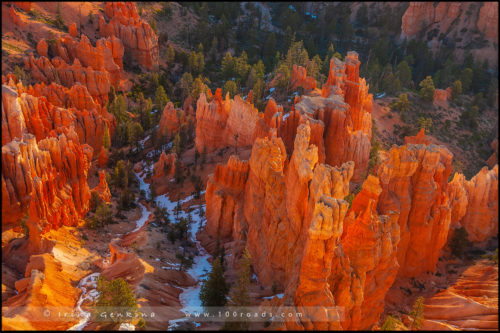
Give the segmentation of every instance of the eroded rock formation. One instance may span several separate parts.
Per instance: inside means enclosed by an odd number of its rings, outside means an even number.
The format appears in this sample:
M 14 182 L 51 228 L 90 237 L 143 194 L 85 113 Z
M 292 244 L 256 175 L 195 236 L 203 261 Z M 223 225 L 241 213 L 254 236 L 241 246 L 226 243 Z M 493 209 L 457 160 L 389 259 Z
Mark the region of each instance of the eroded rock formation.
M 197 102 L 196 117 L 196 134 L 195 141 L 197 152 L 211 152 L 222 147 L 231 146 L 243 147 L 252 145 L 257 122 L 260 118 L 258 111 L 250 103 L 245 101 L 236 95 L 233 100 L 229 98 L 229 93 L 223 101 L 222 97 L 221 88 L 217 89 L 211 102 L 208 102 L 206 96 L 203 92 Z
M 447 191 L 447 180 L 451 170 L 451 164 L 452 154 L 444 147 L 434 145 L 409 144 L 398 147 L 394 146 L 382 159 L 378 172 L 382 190 L 378 204 L 378 209 L 382 214 L 386 214 L 390 211 L 400 211 L 398 222 L 401 232 L 401 240 L 398 247 L 398 260 L 400 266 L 399 275 L 410 277 L 428 271 L 433 272 L 439 255 L 439 251 L 445 244 L 451 220 L 451 210 Z M 422 244 L 427 244 L 423 248 Z
M 312 131 L 308 122 L 298 126 L 292 157 L 287 161 L 283 140 L 275 136 L 255 139 L 249 163 L 232 156 L 226 166 L 217 166 L 216 173 L 210 177 L 205 195 L 207 206 L 206 210 L 207 222 L 205 235 L 200 237 L 205 244 L 212 242 L 218 237 L 221 242 L 236 242 L 246 241 L 246 247 L 250 252 L 254 271 L 264 285 L 278 284 L 286 288 L 282 305 L 295 307 L 306 314 L 300 320 L 286 324 L 286 328 L 326 329 L 369 328 L 377 321 L 383 310 L 385 294 L 394 281 L 399 267 L 396 258 L 399 237 L 398 212 L 389 211 L 388 216 L 380 216 L 376 210 L 378 198 L 382 190 L 377 177 L 370 176 L 348 212 L 349 205 L 344 199 L 349 193 L 349 183 L 354 171 L 354 162 L 346 162 L 340 168 L 318 163 L 318 148 L 311 143 Z M 339 313 L 332 309 L 335 305 L 346 307 L 346 319 L 339 320 Z M 312 306 L 320 306 L 311 312 Z
M 159 159 L 153 166 L 153 176 L 152 181 L 154 185 L 156 194 L 159 195 L 166 193 L 168 188 L 168 184 L 175 172 L 177 157 L 175 153 L 166 154 L 164 150 Z
M 139 64 L 150 70 L 158 69 L 159 63 L 159 53 L 158 38 L 152 28 L 144 20 L 139 17 L 135 3 L 131 2 L 106 2 L 104 12 L 109 21 L 108 23 L 101 14 L 99 20 L 99 32 L 101 36 L 108 37 L 115 36 L 121 40 L 126 50 L 132 54 Z
M 109 113 L 97 103 L 92 98 L 85 87 L 77 83 L 69 89 L 54 83 L 49 85 L 39 84 L 26 88 L 20 83 L 14 84 L 11 79 L 8 86 L 2 85 L 2 98 L 4 102 L 2 106 L 2 115 L 3 119 L 2 126 L 3 131 L 2 138 L 2 144 L 8 143 L 15 138 L 21 139 L 24 133 L 33 133 L 38 141 L 55 134 L 67 133 L 70 128 L 74 128 L 79 138 L 80 142 L 89 144 L 97 154 L 103 146 L 104 133 L 107 127 L 111 136 L 116 122 L 113 115 Z
M 100 170 L 99 173 L 99 183 L 96 187 L 92 189 L 92 192 L 95 192 L 104 202 L 109 203 L 111 202 L 111 195 L 106 178 L 106 174 L 105 170 Z
M 76 134 L 71 128 L 67 137 L 64 133 L 58 136 L 45 138 L 37 143 L 34 134 L 24 134 L 22 140 L 16 139 L 2 146 L 2 227 L 13 226 L 29 211 L 29 219 L 40 225 L 44 231 L 64 225 L 72 226 L 77 225 L 88 210 L 88 204 L 90 197 L 90 192 L 87 182 L 87 175 L 92 155 L 92 148 L 86 144 L 80 145 Z

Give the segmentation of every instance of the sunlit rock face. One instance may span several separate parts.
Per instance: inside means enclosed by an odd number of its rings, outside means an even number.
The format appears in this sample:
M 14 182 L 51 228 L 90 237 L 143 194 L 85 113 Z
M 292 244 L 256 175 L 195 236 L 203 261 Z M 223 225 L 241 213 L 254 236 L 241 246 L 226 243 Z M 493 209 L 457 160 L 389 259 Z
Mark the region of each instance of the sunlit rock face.
M 495 165 L 490 171 L 486 166 L 469 181 L 464 183 L 467 194 L 468 203 L 465 215 L 460 223 L 468 231 L 469 239 L 473 242 L 480 242 L 494 236 L 498 235 L 498 165 Z
M 228 93 L 223 101 L 221 89 L 218 87 L 211 101 L 207 101 L 206 95 L 203 92 L 197 102 L 196 115 L 196 136 L 195 138 L 196 150 L 201 153 L 204 151 L 209 153 L 217 149 L 229 146 L 244 147 L 251 146 L 253 142 L 257 121 L 262 118 L 255 107 L 250 103 L 242 99 L 237 95 L 231 100 Z
M 175 174 L 176 168 L 177 155 L 174 153 L 167 154 L 163 151 L 159 159 L 153 166 L 153 174 L 152 181 L 157 196 L 166 193 L 169 186 L 169 182 L 172 176 Z
M 87 182 L 87 176 L 92 155 L 92 148 L 86 144 L 81 145 L 75 132 L 70 130 L 67 135 L 63 134 L 41 140 L 37 143 L 33 134 L 24 134 L 22 140 L 15 139 L 2 147 L 2 227 L 14 226 L 29 210 L 30 220 L 35 221 L 44 231 L 64 225 L 77 226 L 89 208 L 90 191 Z
M 251 253 L 253 269 L 263 284 L 268 285 L 276 283 L 285 289 L 284 305 L 296 307 L 298 311 L 307 307 L 319 305 L 318 311 L 309 313 L 300 321 L 286 324 L 286 328 L 326 329 L 343 328 L 370 328 L 382 314 L 385 294 L 394 281 L 399 267 L 396 258 L 399 235 L 398 214 L 392 211 L 388 216 L 380 216 L 376 209 L 378 198 L 382 190 L 377 177 L 371 176 L 366 180 L 362 190 L 354 199 L 351 209 L 344 199 L 349 193 L 349 183 L 354 173 L 354 162 L 346 162 L 340 168 L 318 163 L 318 148 L 311 143 L 312 132 L 309 122 L 298 126 L 292 157 L 288 159 L 282 139 L 275 136 L 255 139 L 249 162 L 239 160 L 233 155 L 225 166 L 219 165 L 209 181 L 205 197 L 207 206 L 207 218 L 206 235 L 213 240 L 218 238 L 222 243 L 234 240 L 246 240 L 246 246 Z M 341 306 L 346 308 L 346 319 L 339 323 L 337 311 L 325 313 L 326 307 Z M 375 277 L 381 277 L 375 288 L 372 282 Z M 327 320 L 319 322 L 320 317 L 326 315 Z M 357 252 L 362 249 L 363 256 Z
M 66 271 L 62 269 L 61 263 L 55 259 L 53 255 L 49 253 L 32 255 L 26 268 L 25 278 L 16 281 L 15 287 L 18 294 L 1 303 L 3 312 L 2 325 L 3 329 L 19 330 L 20 328 L 28 330 L 66 330 L 78 322 L 78 317 L 73 320 L 49 320 L 40 309 L 67 308 L 73 308 L 78 300 L 80 290 L 72 286 L 71 282 L 75 277 Z M 51 318 L 58 318 L 54 314 Z
M 306 85 L 313 90 L 307 95 L 297 98 L 291 111 L 285 113 L 282 107 L 271 98 L 262 115 L 250 104 L 236 96 L 233 101 L 227 97 L 223 101 L 220 90 L 216 92 L 212 101 L 208 102 L 205 95 L 200 96 L 197 106 L 197 115 L 196 148 L 201 153 L 204 149 L 208 152 L 227 146 L 249 146 L 258 138 L 277 136 L 281 138 L 288 154 L 292 154 L 298 126 L 308 122 L 311 130 L 310 140 L 318 149 L 319 162 L 339 167 L 345 162 L 354 161 L 354 173 L 352 182 L 361 183 L 366 174 L 369 157 L 372 122 L 371 118 L 372 104 L 372 95 L 368 93 L 368 86 L 365 80 L 359 77 L 359 63 L 357 52 L 349 52 L 344 62 L 336 58 L 332 58 L 327 82 L 320 91 L 308 83 L 310 78 L 302 67 L 294 66 L 293 84 Z
M 94 149 L 94 153 L 98 154 L 101 150 L 103 145 L 103 138 L 106 128 L 111 136 L 116 125 L 115 117 L 94 101 L 85 86 L 78 83 L 68 89 L 55 83 L 49 85 L 39 84 L 32 86 L 24 87 L 21 82 L 15 83 L 10 79 L 8 85 L 4 84 L 2 88 L 2 98 L 4 102 L 2 106 L 3 127 L 2 144 L 9 142 L 15 138 L 21 139 L 23 133 L 33 133 L 38 141 L 49 136 L 53 131 L 57 134 L 66 133 L 72 127 L 76 132 L 80 142 L 88 144 Z
M 153 70 L 158 69 L 159 63 L 159 54 L 158 37 L 146 21 L 139 17 L 135 3 L 131 2 L 106 2 L 104 12 L 108 22 L 100 14 L 99 23 L 99 32 L 101 36 L 108 37 L 117 37 L 123 44 L 126 51 L 132 55 L 140 65 L 149 70 Z
M 445 244 L 451 221 L 451 211 L 447 189 L 447 180 L 451 170 L 451 164 L 452 154 L 444 147 L 434 145 L 408 144 L 403 146 L 393 147 L 381 162 L 378 172 L 382 190 L 378 204 L 379 211 L 383 213 L 390 211 L 399 211 L 399 223 L 401 235 L 401 240 L 398 249 L 399 275 L 412 277 L 427 271 L 433 272 L 439 255 L 439 251 Z M 427 244 L 423 248 L 422 244 Z

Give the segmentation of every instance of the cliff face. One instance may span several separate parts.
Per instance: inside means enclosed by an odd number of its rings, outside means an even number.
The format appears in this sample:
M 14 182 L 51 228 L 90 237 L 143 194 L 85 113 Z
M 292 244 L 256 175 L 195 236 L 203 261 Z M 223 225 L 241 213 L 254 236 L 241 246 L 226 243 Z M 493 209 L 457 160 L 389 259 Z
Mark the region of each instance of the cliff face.
M 104 12 L 109 21 L 108 23 L 101 14 L 99 20 L 99 32 L 101 36 L 108 37 L 115 36 L 121 40 L 127 52 L 130 52 L 140 65 L 150 70 L 154 70 L 158 68 L 159 64 L 159 53 L 158 38 L 148 23 L 147 23 L 139 17 L 135 4 L 132 2 L 106 2 Z
M 21 139 L 23 133 L 33 133 L 38 141 L 49 136 L 54 132 L 58 134 L 66 133 L 72 126 L 77 134 L 80 142 L 89 144 L 97 154 L 101 149 L 103 144 L 103 137 L 106 126 L 112 135 L 116 122 L 113 115 L 109 113 L 93 100 L 85 87 L 79 84 L 74 85 L 69 89 L 54 83 L 47 86 L 42 83 L 26 88 L 20 83 L 15 84 L 11 79 L 8 86 L 3 84 L 2 98 L 5 102 L 2 108 L 3 125 L 2 144 L 9 142 L 15 138 Z
M 97 40 L 96 47 L 93 47 L 86 35 L 82 35 L 79 41 L 70 34 L 57 38 L 55 45 L 51 46 L 52 54 L 63 59 L 67 63 L 73 63 L 77 58 L 84 67 L 91 67 L 95 70 L 103 71 L 107 71 L 114 86 L 118 88 L 120 78 L 120 71 L 123 67 L 122 60 L 124 52 L 124 48 L 121 40 L 113 36 Z M 40 56 L 47 56 L 47 43 L 42 39 L 37 46 L 37 50 Z
M 174 153 L 166 154 L 163 151 L 159 159 L 153 166 L 153 176 L 152 181 L 155 187 L 156 194 L 159 195 L 166 193 L 168 188 L 168 183 L 170 179 L 175 173 L 175 163 L 177 160 L 177 155 Z
M 260 118 L 258 110 L 254 108 L 252 104 L 243 100 L 237 95 L 233 100 L 229 98 L 229 94 L 227 94 L 225 100 L 222 99 L 221 89 L 217 89 L 211 102 L 208 102 L 203 92 L 197 102 L 196 117 L 196 134 L 195 141 L 197 152 L 211 152 L 222 147 L 231 146 L 243 147 L 252 145 L 257 122 Z
M 494 45 L 498 43 L 498 3 L 494 2 L 440 2 L 436 3 L 428 2 L 411 2 L 408 8 L 402 17 L 401 36 L 401 40 L 405 38 L 418 38 L 423 40 L 430 41 L 431 48 L 436 51 L 445 43 L 452 38 L 456 43 L 456 54 L 459 60 L 464 58 L 464 52 L 461 47 L 469 44 L 468 48 L 474 56 L 482 60 L 488 59 L 490 66 L 498 67 L 498 60 Z M 483 39 L 487 42 L 487 46 L 474 47 L 469 45 L 473 40 L 479 38 Z M 460 41 L 453 36 L 461 36 Z M 480 33 L 485 34 L 480 37 Z
M 396 250 L 399 239 L 399 227 L 396 213 L 390 212 L 390 216 L 380 216 L 376 210 L 377 201 L 381 190 L 376 177 L 370 176 L 354 201 L 350 210 L 347 202 L 343 200 L 349 193 L 349 183 L 354 171 L 354 162 L 345 163 L 340 167 L 333 167 L 326 164 L 318 164 L 318 148 L 310 142 L 313 134 L 309 123 L 298 125 L 292 157 L 287 161 L 283 140 L 274 136 L 255 139 L 249 162 L 239 161 L 234 155 L 225 166 L 218 165 L 216 171 L 209 179 L 206 195 L 207 217 L 206 233 L 212 240 L 203 240 L 208 243 L 219 237 L 222 243 L 234 240 L 245 241 L 252 258 L 252 266 L 260 281 L 266 285 L 278 284 L 285 288 L 284 305 L 294 306 L 306 316 L 298 321 L 286 324 L 286 328 L 327 329 L 368 328 L 376 322 L 383 309 L 384 296 L 396 276 L 398 268 Z M 342 306 L 346 308 L 346 320 L 338 321 L 339 312 L 331 311 L 326 314 L 321 309 L 311 312 L 307 308 L 319 304 L 324 307 Z M 323 322 L 315 321 L 325 314 L 329 319 Z M 378 281 L 375 288 L 373 282 L 376 277 Z M 361 246 L 363 254 L 357 253 Z
M 298 126 L 308 122 L 310 129 L 310 140 L 318 149 L 318 161 L 337 167 L 348 161 L 354 161 L 354 175 L 352 181 L 360 183 L 365 175 L 369 157 L 371 134 L 371 125 L 372 95 L 368 93 L 368 87 L 365 80 L 359 77 L 359 62 L 357 53 L 349 52 L 344 63 L 335 57 L 331 60 L 328 80 L 321 92 L 317 89 L 312 90 L 309 95 L 297 99 L 293 108 L 287 113 L 271 99 L 262 115 L 249 103 L 236 96 L 234 100 L 222 99 L 221 92 L 217 90 L 212 101 L 208 103 L 205 95 L 200 96 L 197 106 L 196 148 L 201 153 L 205 148 L 207 152 L 226 146 L 249 146 L 258 138 L 277 136 L 281 138 L 287 151 L 291 155 L 294 148 L 294 142 Z M 297 77 L 293 79 L 295 83 L 307 81 L 305 69 L 294 66 Z
M 446 193 L 448 177 L 451 171 L 451 164 L 452 154 L 444 147 L 434 145 L 409 144 L 398 147 L 394 146 L 381 162 L 378 172 L 382 190 L 378 204 L 379 211 L 384 214 L 390 211 L 400 211 L 398 222 L 401 230 L 401 239 L 398 249 L 398 261 L 401 267 L 399 271 L 399 275 L 411 277 L 427 271 L 433 272 L 439 255 L 439 251 L 445 244 L 451 220 L 451 212 L 448 195 Z M 422 244 L 427 244 L 423 248 Z
M 469 240 L 476 242 L 480 242 L 488 238 L 498 234 L 498 164 L 493 169 L 489 170 L 485 167 L 475 176 L 469 181 L 465 183 L 465 189 L 467 193 L 468 202 L 465 216 L 462 219 L 461 224 L 467 231 L 469 235 Z
M 15 139 L 2 147 L 2 195 L 3 199 L 2 220 L 2 226 L 15 224 L 29 209 L 30 220 L 34 220 L 46 230 L 64 225 L 72 226 L 77 225 L 88 209 L 88 202 L 90 198 L 90 191 L 86 180 L 92 154 L 92 149 L 87 145 L 79 145 L 75 132 L 70 132 L 70 138 L 62 134 L 57 137 L 50 137 L 37 142 L 32 134 L 24 134 L 22 141 Z
M 15 330 L 21 327 L 27 330 L 66 330 L 70 327 L 78 322 L 77 317 L 73 320 L 47 320 L 40 308 L 48 309 L 59 308 L 63 311 L 66 309 L 72 309 L 78 300 L 80 290 L 72 286 L 71 282 L 74 276 L 62 269 L 61 263 L 48 253 L 31 256 L 30 260 L 26 268 L 25 278 L 16 281 L 15 286 L 18 293 L 14 296 L 2 303 L 3 312 L 3 316 L 2 328 Z M 20 306 L 24 311 L 19 311 Z M 54 314 L 52 318 L 56 318 Z
M 102 105 L 106 104 L 108 100 L 108 94 L 110 90 L 111 79 L 108 72 L 95 70 L 91 67 L 83 67 L 78 59 L 75 59 L 72 65 L 70 65 L 60 58 L 56 57 L 50 61 L 47 57 L 34 58 L 31 53 L 26 63 L 26 67 L 30 70 L 34 79 L 47 84 L 54 82 L 59 82 L 64 86 L 70 88 L 78 82 L 85 86 L 92 97 Z

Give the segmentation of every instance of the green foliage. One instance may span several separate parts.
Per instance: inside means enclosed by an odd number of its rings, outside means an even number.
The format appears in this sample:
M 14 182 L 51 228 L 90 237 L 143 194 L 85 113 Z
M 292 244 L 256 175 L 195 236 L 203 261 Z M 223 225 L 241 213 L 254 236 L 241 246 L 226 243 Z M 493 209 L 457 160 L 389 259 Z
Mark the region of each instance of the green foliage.
M 349 205 L 349 209 L 352 206 L 353 198 L 354 200 L 355 194 L 353 193 L 349 193 L 344 199 Z
M 394 316 L 390 315 L 388 315 L 385 320 L 381 327 L 381 330 L 384 331 L 393 331 L 398 329 L 398 327 L 402 326 L 402 325 L 401 321 Z
M 92 191 L 89 205 L 90 207 L 90 211 L 95 212 L 97 208 L 101 203 L 103 201 L 99 195 L 96 191 Z
M 20 225 L 22 228 L 26 239 L 29 238 L 29 229 L 27 225 L 27 224 L 29 220 L 29 211 L 28 209 L 23 217 L 20 221 Z
M 125 123 L 128 119 L 129 118 L 126 112 L 127 112 L 127 105 L 124 97 L 121 93 L 120 95 L 118 95 L 109 103 L 108 107 L 108 111 L 112 113 L 115 117 L 117 121 L 118 125 L 119 124 Z
M 458 96 L 462 94 L 462 83 L 460 80 L 456 80 L 452 85 L 452 99 L 455 100 L 459 97 Z
M 138 144 L 139 139 L 143 136 L 144 131 L 140 123 L 131 121 L 127 122 L 127 130 L 128 144 L 132 145 L 133 144 Z
M 27 86 L 32 83 L 32 78 L 30 73 L 25 71 L 25 70 L 16 65 L 14 68 L 14 75 L 22 82 L 24 86 Z
M 132 313 L 132 319 L 138 310 L 137 302 L 132 288 L 124 279 L 120 278 L 109 281 L 103 276 L 101 274 L 97 282 L 97 291 L 100 293 L 94 308 L 94 320 L 102 322 L 103 320 L 114 323 L 120 323 L 130 321 L 132 320 L 124 315 L 122 317 L 116 316 L 110 317 L 109 313 L 115 312 L 120 312 L 124 314 L 128 312 Z M 102 313 L 107 313 L 106 319 L 104 319 L 99 315 Z
M 466 68 L 461 72 L 460 76 L 460 80 L 462 83 L 462 88 L 464 92 L 469 92 L 469 91 L 471 87 L 473 76 L 474 74 L 471 68 Z
M 98 205 L 96 209 L 94 219 L 91 220 L 87 225 L 88 228 L 94 229 L 99 227 L 101 228 L 113 222 L 112 216 L 112 212 L 110 208 L 105 202 L 101 201 Z
M 429 133 L 433 123 L 432 120 L 432 118 L 420 117 L 417 120 L 417 127 L 420 129 L 424 128 L 427 133 Z
M 156 20 L 153 18 L 152 17 L 149 23 L 150 27 L 151 27 L 155 34 L 158 34 L 158 32 L 156 24 Z
M 449 249 L 450 247 L 451 252 L 454 256 L 459 258 L 463 258 L 465 251 L 471 244 L 469 240 L 468 239 L 468 234 L 465 228 L 461 227 L 461 228 L 453 230 L 453 234 L 449 244 Z
M 230 98 L 234 98 L 237 92 L 237 87 L 235 82 L 231 80 L 225 82 L 223 89 L 223 93 L 224 97 L 229 91 L 230 97 Z
M 198 52 L 191 51 L 189 55 L 188 60 L 189 71 L 195 74 L 202 74 L 204 70 L 205 66 L 205 62 L 203 53 L 202 51 Z
M 411 80 L 412 74 L 411 69 L 407 62 L 408 61 L 402 60 L 398 65 L 396 70 L 396 74 L 400 81 L 402 86 L 404 87 L 408 87 Z
M 259 78 L 255 83 L 252 90 L 253 92 L 253 101 L 251 101 L 256 107 L 257 109 L 261 110 L 265 107 L 264 106 L 262 101 L 265 87 L 263 79 Z
M 206 94 L 207 96 L 209 88 L 208 87 L 205 83 L 205 79 L 203 77 L 199 76 L 193 81 L 191 92 L 191 97 L 196 101 L 199 97 L 202 92 Z
M 426 101 L 431 102 L 433 101 L 434 91 L 435 89 L 433 81 L 431 76 L 427 76 L 424 80 L 420 82 L 419 86 L 421 87 L 420 94 L 421 98 Z
M 476 129 L 478 125 L 477 119 L 478 117 L 479 112 L 479 108 L 478 107 L 474 105 L 474 106 L 469 105 L 466 109 L 461 115 L 460 118 L 460 122 L 462 125 L 471 129 Z
M 174 176 L 176 183 L 180 184 L 182 185 L 185 178 L 184 172 L 180 161 L 178 158 L 175 163 L 175 169 Z
M 390 107 L 400 111 L 400 112 L 404 113 L 408 111 L 409 111 L 410 103 L 408 99 L 407 94 L 403 93 L 399 95 L 398 100 L 390 104 Z
M 226 296 L 229 291 L 229 284 L 225 280 L 223 273 L 223 268 L 220 260 L 217 256 L 213 262 L 211 271 L 208 276 L 208 279 L 202 282 L 200 293 L 200 299 L 204 307 L 220 306 L 221 307 L 226 304 Z
M 167 64 L 172 65 L 174 61 L 175 57 L 175 51 L 171 44 L 169 45 L 166 51 L 166 58 Z
M 180 262 L 179 270 L 188 269 L 192 267 L 194 260 L 193 256 L 190 256 L 186 258 L 183 253 L 178 253 L 177 252 L 176 257 Z
M 412 322 L 410 326 L 410 330 L 415 329 L 420 329 L 422 325 L 424 310 L 424 299 L 421 295 L 416 301 L 411 312 L 410 311 L 409 316 L 412 320 Z
M 182 76 L 178 83 L 178 86 L 181 91 L 181 100 L 185 100 L 190 94 L 192 89 L 193 83 L 193 77 L 190 72 L 185 72 Z
M 245 307 L 250 305 L 250 298 L 248 288 L 250 284 L 251 272 L 251 257 L 249 252 L 246 247 L 241 258 L 238 279 L 231 290 L 230 295 L 230 300 L 229 302 L 231 306 Z M 241 321 L 226 321 L 224 325 L 223 330 L 247 330 L 249 326 L 249 323 L 245 316 Z
M 109 149 L 111 145 L 111 142 L 109 133 L 109 129 L 107 123 L 105 123 L 105 126 L 103 138 L 103 145 L 105 149 Z
M 169 101 L 169 99 L 166 94 L 164 87 L 161 85 L 159 85 L 155 92 L 155 99 L 154 99 L 156 107 L 157 107 L 160 112 L 161 112 Z

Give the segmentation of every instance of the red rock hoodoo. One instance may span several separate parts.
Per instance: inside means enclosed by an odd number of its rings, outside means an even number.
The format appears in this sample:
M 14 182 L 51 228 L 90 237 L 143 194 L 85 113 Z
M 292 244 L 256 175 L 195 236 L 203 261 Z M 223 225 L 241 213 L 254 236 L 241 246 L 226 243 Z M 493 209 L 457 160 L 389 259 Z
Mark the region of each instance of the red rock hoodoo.
M 106 2 L 104 12 L 109 21 L 108 23 L 101 14 L 99 20 L 99 32 L 101 36 L 108 37 L 115 36 L 121 40 L 127 52 L 130 52 L 140 65 L 150 70 L 158 69 L 159 63 L 159 53 L 158 38 L 152 28 L 144 20 L 139 17 L 135 3 L 131 2 Z

